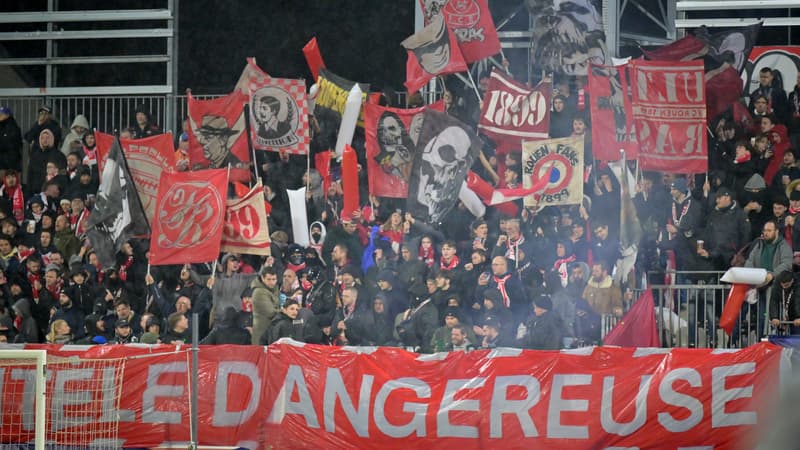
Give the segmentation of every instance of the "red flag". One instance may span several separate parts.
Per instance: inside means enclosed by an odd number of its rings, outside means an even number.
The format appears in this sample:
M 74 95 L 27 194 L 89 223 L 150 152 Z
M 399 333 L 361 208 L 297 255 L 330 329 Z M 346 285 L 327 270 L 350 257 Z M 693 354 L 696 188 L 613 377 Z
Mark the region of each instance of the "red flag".
M 704 41 L 692 35 L 688 35 L 680 39 L 669 44 L 650 50 L 646 50 L 642 49 L 642 52 L 646 58 L 651 60 L 672 61 L 688 61 L 703 57 L 708 53 L 708 46 Z
M 603 341 L 604 345 L 613 345 L 625 347 L 660 347 L 661 345 L 656 324 L 654 301 L 651 290 L 646 289 L 622 319 L 606 336 Z
M 189 135 L 189 157 L 192 170 L 213 169 L 226 168 L 230 164 L 232 168 L 231 173 L 231 179 L 248 182 L 250 178 L 249 166 L 251 158 L 246 135 L 246 126 L 243 106 L 247 101 L 247 97 L 239 91 L 235 91 L 223 97 L 206 100 L 197 100 L 187 91 L 187 106 L 189 119 L 192 132 Z
M 154 265 L 180 264 L 213 261 L 219 254 L 224 223 L 228 177 L 228 169 L 210 169 L 205 171 L 195 172 L 162 173 L 159 185 L 157 200 L 157 212 L 154 222 L 150 250 L 150 262 Z
M 315 168 L 320 174 L 323 180 L 323 187 L 325 195 L 327 198 L 328 187 L 329 189 L 331 181 L 330 172 L 330 167 L 331 151 L 327 150 L 322 152 L 315 154 L 314 159 Z
M 250 98 L 250 119 L 252 144 L 255 149 L 273 151 L 286 151 L 293 154 L 308 154 L 310 143 L 308 128 L 308 105 L 304 80 L 279 78 L 273 78 L 263 79 L 251 79 L 249 86 Z
M 120 139 L 120 143 L 126 159 L 130 173 L 133 179 L 142 207 L 149 222 L 153 222 L 155 211 L 155 203 L 159 182 L 162 172 L 170 173 L 174 171 L 175 163 L 172 133 L 167 133 L 140 139 Z
M 548 139 L 548 135 L 550 115 L 550 105 L 552 90 L 550 82 L 542 82 L 533 90 L 494 69 L 491 74 L 484 101 L 478 128 L 496 143 L 498 154 L 505 154 L 512 150 L 520 150 L 522 140 Z
M 225 224 L 222 235 L 221 251 L 228 252 L 261 255 L 270 255 L 270 241 L 267 218 L 263 193 L 263 187 L 260 182 L 252 189 L 235 182 L 238 198 L 227 200 L 227 204 L 225 216 Z M 241 186 L 244 190 L 244 195 L 238 195 Z
M 251 188 L 238 181 L 235 181 L 231 183 L 233 184 L 235 193 L 238 198 L 243 198 L 250 192 Z
M 730 336 L 736 323 L 748 290 L 752 288 L 750 285 L 741 283 L 733 283 L 727 298 L 722 312 L 720 318 L 719 327 L 724 330 L 726 334 Z
M 493 187 L 479 176 L 473 172 L 469 170 L 466 180 L 467 188 L 475 193 L 480 198 L 482 202 L 488 205 L 494 195 L 495 191 Z M 495 204 L 494 206 L 499 212 L 507 216 L 516 217 L 519 212 L 518 206 L 513 202 Z
M 639 149 L 639 159 L 642 170 L 688 173 L 703 173 L 708 171 L 706 119 L 705 75 L 703 61 L 677 62 L 667 62 L 634 60 L 630 62 L 634 117 Z
M 592 65 L 588 73 L 588 84 L 591 94 L 589 98 L 591 118 L 592 146 L 593 158 L 602 161 L 616 161 L 620 159 L 620 149 L 625 150 L 627 157 L 635 160 L 638 155 L 638 145 L 633 124 L 634 120 L 630 90 L 628 64 L 620 66 L 606 66 Z
M 406 69 L 407 73 L 407 80 L 405 84 L 410 94 L 417 91 L 435 76 L 451 73 L 467 71 L 467 65 L 460 51 L 455 36 L 441 17 L 437 16 L 425 27 L 405 40 L 400 44 L 407 49 L 408 56 Z
M 316 81 L 318 77 L 320 68 L 325 68 L 326 66 L 323 60 L 317 41 L 316 37 L 313 37 L 302 49 L 311 72 L 313 76 L 313 80 Z
M 365 105 L 365 123 L 367 167 L 369 194 L 377 196 L 395 198 L 406 198 L 408 194 L 408 183 L 414 159 L 416 144 L 425 110 L 430 109 L 444 112 L 443 103 L 437 103 L 428 106 L 412 109 L 389 108 L 369 103 Z
M 99 130 L 95 130 L 95 137 L 97 153 L 97 159 L 98 173 L 101 178 L 109 153 L 117 138 L 113 135 L 101 132 Z
M 726 66 L 722 71 L 713 74 L 709 72 L 706 79 L 707 101 L 707 118 L 713 118 L 726 111 L 732 105 L 739 104 L 738 100 L 741 96 L 742 92 L 742 81 L 738 72 L 733 66 Z
M 341 173 L 343 193 L 343 203 L 342 218 L 350 218 L 353 212 L 360 209 L 358 168 L 357 157 L 354 149 L 347 144 L 343 153 L 341 165 Z
M 453 31 L 457 38 L 459 47 L 466 62 L 470 63 L 487 58 L 501 52 L 501 46 L 497 31 L 491 15 L 487 0 L 471 0 L 467 1 L 459 0 L 446 0 L 444 6 L 428 1 L 420 0 L 420 4 L 423 9 L 426 26 L 434 16 L 443 16 L 448 27 Z

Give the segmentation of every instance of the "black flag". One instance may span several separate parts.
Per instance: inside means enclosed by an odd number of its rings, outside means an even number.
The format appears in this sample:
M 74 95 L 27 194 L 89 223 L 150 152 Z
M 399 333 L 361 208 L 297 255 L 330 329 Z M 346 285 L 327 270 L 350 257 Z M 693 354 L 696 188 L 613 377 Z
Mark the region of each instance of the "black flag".
M 149 235 L 150 229 L 129 171 L 118 139 L 115 138 L 103 170 L 95 206 L 87 222 L 87 234 L 94 250 L 103 267 L 112 267 L 115 263 L 115 256 L 125 242 L 135 236 Z
M 409 184 L 409 195 L 407 201 L 407 210 L 416 218 L 429 223 L 439 223 L 455 204 L 459 196 L 460 190 L 466 179 L 467 173 L 481 148 L 482 142 L 467 125 L 446 114 L 426 109 Z

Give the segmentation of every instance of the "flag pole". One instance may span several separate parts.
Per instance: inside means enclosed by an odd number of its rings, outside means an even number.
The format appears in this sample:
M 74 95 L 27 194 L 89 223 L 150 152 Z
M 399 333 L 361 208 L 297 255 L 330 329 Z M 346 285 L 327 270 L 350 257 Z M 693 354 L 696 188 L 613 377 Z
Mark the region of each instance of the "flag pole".
M 254 175 L 258 178 L 260 178 L 258 171 L 258 163 L 256 157 L 255 149 L 252 143 L 250 116 L 249 105 L 247 102 L 243 107 L 243 113 L 245 117 L 245 123 L 247 144 L 250 151 L 252 155 L 252 162 L 254 166 Z M 249 187 L 252 188 L 252 177 L 250 181 Z M 230 166 L 229 169 L 230 172 Z
M 311 176 L 310 171 L 310 153 L 311 153 L 310 149 L 309 149 L 306 154 L 307 158 L 307 166 L 306 179 L 307 177 L 306 186 L 306 191 L 309 192 L 310 190 L 310 180 Z
M 467 70 L 467 73 L 470 80 L 472 84 L 473 89 L 479 102 L 479 103 L 483 101 L 478 90 L 475 82 L 470 70 Z

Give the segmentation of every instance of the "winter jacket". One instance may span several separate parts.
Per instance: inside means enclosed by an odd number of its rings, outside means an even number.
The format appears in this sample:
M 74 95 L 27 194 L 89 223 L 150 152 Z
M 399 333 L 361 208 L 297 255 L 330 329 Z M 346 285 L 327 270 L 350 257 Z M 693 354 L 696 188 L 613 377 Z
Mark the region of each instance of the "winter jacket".
M 65 156 L 74 151 L 73 143 L 76 143 L 77 148 L 82 148 L 83 144 L 82 140 L 84 135 L 90 128 L 87 118 L 83 114 L 78 114 L 74 119 L 72 124 L 70 127 L 70 131 L 64 139 L 60 149 Z M 80 133 L 75 129 L 78 127 L 84 127 L 84 133 Z
M 550 310 L 539 316 L 534 316 L 531 321 L 527 323 L 527 334 L 523 341 L 523 348 L 539 350 L 557 350 L 561 348 L 562 344 L 562 333 L 563 325 L 559 316 Z
M 777 239 L 776 245 L 772 260 L 772 270 L 767 271 L 773 274 L 773 278 L 782 272 L 792 270 L 793 252 L 788 244 L 780 235 Z M 753 245 L 749 255 L 745 263 L 745 267 L 752 268 L 767 268 L 762 259 L 762 252 L 765 246 L 765 241 L 759 238 Z
M 250 287 L 254 288 L 252 294 L 253 310 L 253 323 L 251 341 L 252 345 L 259 345 L 259 340 L 268 330 L 273 320 L 279 311 L 279 288 L 277 284 L 271 289 L 266 286 L 260 276 L 252 280 Z
M 222 319 L 218 322 L 207 336 L 198 343 L 202 345 L 222 345 L 226 344 L 235 345 L 249 345 L 251 342 L 251 335 L 246 329 L 242 327 L 239 321 L 239 313 L 234 309 L 229 307 L 225 309 Z
M 593 278 L 589 280 L 584 290 L 582 298 L 586 300 L 593 309 L 599 314 L 613 314 L 615 308 L 623 308 L 622 298 L 622 294 L 620 286 L 614 282 L 610 275 L 608 276 L 600 282 L 595 281 Z
M 22 137 L 20 128 L 13 116 L 9 116 L 6 120 L 0 122 L 0 170 L 13 169 L 19 171 L 22 169 Z
M 303 342 L 303 337 L 302 333 L 298 333 L 298 331 L 294 325 L 294 320 L 282 311 L 281 310 L 273 319 L 269 328 L 264 335 L 269 337 L 261 336 L 261 343 L 269 345 L 279 340 L 286 337 Z

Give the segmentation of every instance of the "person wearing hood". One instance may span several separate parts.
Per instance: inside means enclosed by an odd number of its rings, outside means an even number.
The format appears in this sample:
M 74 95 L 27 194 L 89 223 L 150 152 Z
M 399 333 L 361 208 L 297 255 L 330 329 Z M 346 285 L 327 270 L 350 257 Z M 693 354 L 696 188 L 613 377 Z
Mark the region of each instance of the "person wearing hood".
M 90 128 L 87 118 L 82 114 L 78 114 L 74 119 L 70 127 L 70 131 L 64 139 L 61 147 L 61 151 L 65 156 L 74 151 L 81 151 L 83 146 L 83 137 Z
M 311 223 L 309 230 L 310 240 L 309 247 L 314 249 L 318 254 L 318 256 L 321 260 L 323 257 L 322 250 L 324 245 L 327 233 L 326 227 L 321 221 L 316 221 Z
M 770 190 L 775 194 L 780 193 L 784 193 L 790 182 L 795 180 L 800 179 L 800 169 L 797 165 L 795 152 L 789 149 L 784 154 L 782 163 L 776 173 L 770 186 Z
M 39 137 L 42 131 L 46 129 L 52 133 L 54 140 L 53 146 L 57 146 L 60 141 L 62 136 L 60 123 L 53 118 L 52 109 L 49 105 L 42 105 L 38 110 L 37 120 L 24 135 L 24 140 L 30 144 L 33 150 L 38 144 Z
M 47 167 L 48 163 L 53 163 L 57 168 L 66 167 L 66 157 L 56 146 L 57 142 L 54 134 L 49 128 L 45 128 L 41 132 L 38 138 L 38 145 L 31 147 L 29 158 L 27 184 L 29 194 L 33 194 L 41 192 L 47 178 Z
M 103 318 L 95 314 L 89 314 L 84 317 L 83 329 L 84 335 L 83 337 L 75 342 L 76 345 L 89 345 L 106 344 L 108 341 L 104 328 L 104 323 Z
M 553 305 L 550 297 L 545 294 L 534 299 L 534 315 L 527 325 L 527 333 L 522 342 L 522 347 L 526 349 L 541 350 L 557 350 L 561 348 L 562 344 L 562 335 L 563 325 L 559 316 L 553 312 Z
M 226 307 L 223 313 L 222 319 L 216 323 L 210 333 L 198 343 L 202 345 L 249 345 L 252 339 L 250 334 L 241 324 L 239 311 L 231 307 Z
M 5 105 L 0 108 L 0 179 L 5 179 L 5 171 L 12 170 L 19 172 L 22 170 L 22 137 L 21 130 L 14 117 L 11 109 Z
M 312 168 L 309 172 L 304 173 L 302 179 L 303 185 L 308 184 L 311 195 L 311 199 L 313 202 L 313 209 L 320 212 L 325 210 L 325 202 L 322 177 L 318 171 Z
M 392 318 L 409 308 L 409 301 L 407 292 L 392 270 L 388 269 L 382 269 L 377 276 L 377 285 L 381 294 L 385 297 L 384 302 L 385 309 Z
M 373 344 L 379 346 L 388 346 L 393 344 L 393 326 L 395 316 L 389 312 L 389 306 L 393 303 L 385 292 L 379 292 L 374 298 L 372 304 L 372 310 L 373 318 L 375 323 L 374 340 Z
M 277 274 L 273 268 L 266 266 L 261 269 L 257 278 L 253 279 L 250 286 L 253 288 L 252 298 L 253 308 L 253 321 L 251 341 L 252 345 L 259 345 L 261 341 L 262 336 L 268 336 L 268 331 L 274 318 L 278 313 L 280 301 L 280 289 L 278 285 L 278 278 Z
M 25 297 L 21 297 L 14 303 L 12 307 L 19 324 L 17 327 L 18 333 L 15 339 L 15 343 L 42 343 L 43 336 L 32 314 L 32 300 Z
M 572 123 L 574 112 L 568 107 L 565 96 L 558 94 L 553 97 L 552 104 L 552 109 L 550 119 L 549 137 L 554 138 L 558 138 L 569 137 L 572 133 Z
M 224 309 L 229 306 L 234 307 L 237 311 L 241 310 L 241 293 L 247 287 L 257 278 L 257 274 L 244 274 L 240 273 L 240 261 L 239 257 L 230 253 L 226 253 L 223 257 L 221 261 L 222 272 L 208 279 L 208 286 L 212 291 L 212 299 L 213 308 L 212 312 L 214 321 L 221 319 Z
M 138 106 L 135 112 L 135 124 L 131 127 L 132 131 L 132 139 L 140 139 L 160 134 L 162 133 L 161 129 L 156 125 L 152 121 L 151 115 L 144 104 Z
M 770 203 L 769 194 L 766 183 L 763 177 L 758 174 L 754 174 L 749 178 L 745 184 L 741 194 L 736 191 L 736 198 L 751 224 L 751 235 L 749 240 L 755 239 L 760 235 L 760 231 L 772 212 L 769 207 Z

